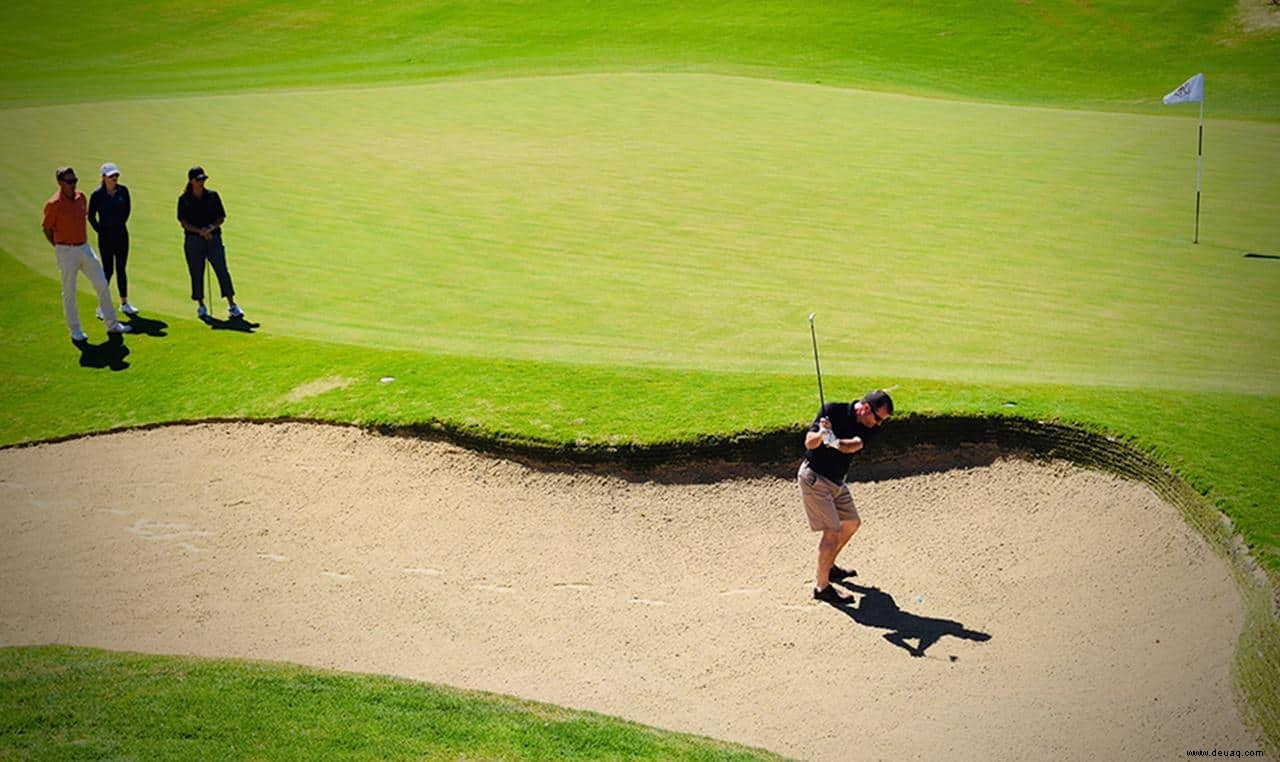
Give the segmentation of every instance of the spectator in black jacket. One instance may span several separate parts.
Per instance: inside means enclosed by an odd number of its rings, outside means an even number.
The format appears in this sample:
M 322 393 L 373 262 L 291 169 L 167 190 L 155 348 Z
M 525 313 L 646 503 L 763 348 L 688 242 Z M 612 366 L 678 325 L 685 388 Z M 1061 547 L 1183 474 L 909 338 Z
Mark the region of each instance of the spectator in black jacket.
M 226 216 L 219 194 L 204 187 L 207 176 L 202 167 L 196 166 L 189 169 L 187 186 L 177 202 L 177 217 L 185 233 L 184 250 L 190 275 L 192 300 L 197 301 L 197 316 L 203 319 L 208 317 L 202 276 L 206 262 L 212 266 L 218 280 L 221 296 L 227 299 L 231 319 L 242 318 L 244 313 L 234 299 L 234 288 L 226 262 L 226 255 L 221 236 L 221 228 Z
M 129 238 L 126 224 L 131 212 L 131 200 L 127 186 L 119 183 L 120 170 L 115 163 L 109 162 L 101 166 L 101 186 L 91 194 L 88 210 L 88 221 L 98 236 L 98 252 L 101 258 L 103 270 L 108 282 L 116 275 L 117 288 L 121 302 L 121 311 L 131 316 L 140 312 L 128 301 L 128 286 L 126 266 L 129 252 Z M 104 319 L 100 309 L 97 313 L 98 320 Z

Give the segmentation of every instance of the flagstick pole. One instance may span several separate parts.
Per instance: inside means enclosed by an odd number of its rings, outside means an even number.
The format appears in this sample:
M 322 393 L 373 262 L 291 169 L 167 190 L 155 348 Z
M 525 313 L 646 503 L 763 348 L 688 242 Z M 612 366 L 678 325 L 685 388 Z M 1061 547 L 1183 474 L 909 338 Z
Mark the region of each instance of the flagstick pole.
M 1204 119 L 1204 99 L 1202 95 L 1200 102 L 1200 116 L 1197 164 L 1196 199 L 1195 222 L 1195 235 L 1193 241 L 1194 244 L 1198 244 L 1198 237 L 1201 193 L 1202 159 Z

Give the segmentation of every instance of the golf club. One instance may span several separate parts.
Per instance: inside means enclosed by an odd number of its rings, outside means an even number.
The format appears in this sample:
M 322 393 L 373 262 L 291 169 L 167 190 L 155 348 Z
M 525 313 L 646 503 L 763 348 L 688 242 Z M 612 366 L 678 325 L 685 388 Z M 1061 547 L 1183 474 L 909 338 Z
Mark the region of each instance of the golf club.
M 820 404 L 820 411 L 819 415 L 823 415 L 825 408 L 825 400 L 823 391 L 816 336 L 816 330 L 814 324 L 814 318 L 816 313 L 810 313 L 809 318 L 813 343 L 815 366 L 817 376 Z M 823 441 L 826 446 L 838 449 L 838 439 L 832 430 L 825 430 Z
M 822 381 L 816 336 L 816 331 L 814 324 L 815 313 L 811 313 L 808 317 L 811 329 L 811 334 L 813 345 L 815 368 L 817 375 L 818 388 L 820 400 L 820 410 L 825 410 L 825 402 L 822 385 Z

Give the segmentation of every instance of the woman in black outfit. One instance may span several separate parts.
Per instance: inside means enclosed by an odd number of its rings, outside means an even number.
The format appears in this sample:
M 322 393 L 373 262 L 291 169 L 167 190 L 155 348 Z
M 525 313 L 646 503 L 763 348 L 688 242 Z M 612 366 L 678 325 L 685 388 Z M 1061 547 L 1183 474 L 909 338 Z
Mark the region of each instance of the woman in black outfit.
M 91 195 L 88 208 L 88 221 L 98 235 L 98 250 L 106 279 L 110 281 L 114 272 L 121 303 L 121 311 L 128 315 L 136 315 L 140 311 L 128 302 L 128 287 L 126 267 L 129 250 L 129 238 L 126 224 L 131 212 L 131 201 L 128 188 L 118 182 L 120 171 L 116 164 L 109 162 L 101 166 L 102 184 Z M 103 319 L 99 311 L 98 318 Z
M 191 298 L 197 302 L 197 316 L 203 319 L 208 317 L 202 276 L 207 262 L 213 269 L 219 284 L 221 296 L 227 299 L 229 316 L 233 319 L 244 318 L 244 311 L 236 304 L 234 287 L 227 265 L 221 230 L 226 214 L 218 193 L 205 187 L 207 176 L 202 167 L 196 166 L 188 171 L 188 183 L 178 200 L 177 217 L 184 231 L 184 250 L 191 281 Z

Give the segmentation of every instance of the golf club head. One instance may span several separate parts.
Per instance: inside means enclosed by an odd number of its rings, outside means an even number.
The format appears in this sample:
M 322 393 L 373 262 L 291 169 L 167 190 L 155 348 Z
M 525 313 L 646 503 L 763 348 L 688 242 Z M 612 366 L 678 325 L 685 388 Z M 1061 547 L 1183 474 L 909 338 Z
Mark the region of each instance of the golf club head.
M 816 313 L 811 312 L 808 317 L 809 323 L 813 324 Z

